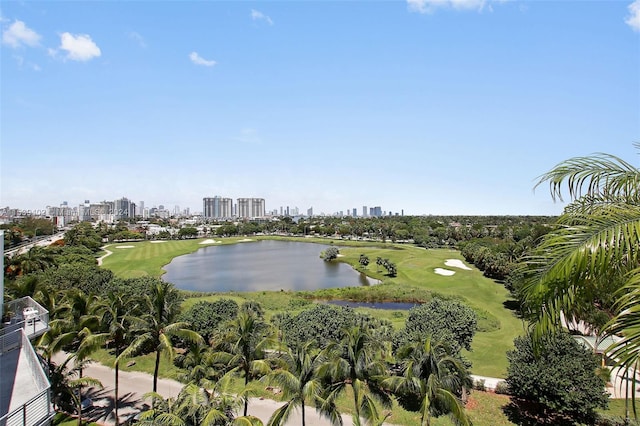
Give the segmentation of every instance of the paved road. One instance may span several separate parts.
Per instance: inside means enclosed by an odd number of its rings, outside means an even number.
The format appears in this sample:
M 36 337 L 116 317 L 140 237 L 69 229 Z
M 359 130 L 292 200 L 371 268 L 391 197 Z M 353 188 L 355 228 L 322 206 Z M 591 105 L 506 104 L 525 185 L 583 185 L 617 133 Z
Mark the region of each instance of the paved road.
M 115 381 L 114 370 L 98 363 L 91 363 L 84 371 L 84 376 L 99 379 L 104 386 L 102 390 L 90 390 L 85 393 L 85 398 L 90 396 L 94 406 L 86 410 L 86 417 L 93 421 L 106 425 L 115 425 L 113 400 L 114 396 L 114 385 Z M 148 374 L 137 372 L 121 372 L 119 374 L 119 419 L 123 421 L 137 412 L 146 405 L 150 402 L 143 400 L 143 395 L 152 390 L 153 376 Z M 282 403 L 267 399 L 251 398 L 249 404 L 249 414 L 258 417 L 266 424 L 271 415 Z M 158 379 L 158 392 L 166 398 L 176 396 L 184 385 L 177 381 L 166 379 Z M 311 426 L 332 426 L 329 421 L 321 417 L 312 409 L 306 408 L 306 425 Z M 285 426 L 297 426 L 301 424 L 299 416 L 293 415 Z M 343 425 L 352 425 L 351 416 L 343 415 Z M 63 362 L 65 354 L 57 354 L 53 360 L 58 363 Z

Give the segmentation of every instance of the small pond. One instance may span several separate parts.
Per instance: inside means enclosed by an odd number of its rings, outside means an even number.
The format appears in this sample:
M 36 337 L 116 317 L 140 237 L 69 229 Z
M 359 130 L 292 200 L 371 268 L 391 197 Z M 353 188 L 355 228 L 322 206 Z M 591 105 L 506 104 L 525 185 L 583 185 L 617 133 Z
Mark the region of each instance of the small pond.
M 245 242 L 229 245 L 212 245 L 204 247 L 193 253 L 177 257 L 164 267 L 165 273 L 162 278 L 181 289 L 205 292 L 247 291 L 312 290 L 318 289 L 370 285 L 375 282 L 346 264 L 335 262 L 324 262 L 319 256 L 329 245 L 285 241 L 263 240 L 261 241 Z

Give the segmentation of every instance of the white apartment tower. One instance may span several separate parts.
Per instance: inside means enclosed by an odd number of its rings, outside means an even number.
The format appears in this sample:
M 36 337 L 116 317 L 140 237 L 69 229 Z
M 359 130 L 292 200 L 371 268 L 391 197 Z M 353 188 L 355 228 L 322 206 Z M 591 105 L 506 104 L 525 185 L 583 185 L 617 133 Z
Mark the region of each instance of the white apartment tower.
M 265 208 L 265 200 L 261 198 L 237 198 L 237 216 L 241 218 L 251 218 L 264 217 L 266 209 Z

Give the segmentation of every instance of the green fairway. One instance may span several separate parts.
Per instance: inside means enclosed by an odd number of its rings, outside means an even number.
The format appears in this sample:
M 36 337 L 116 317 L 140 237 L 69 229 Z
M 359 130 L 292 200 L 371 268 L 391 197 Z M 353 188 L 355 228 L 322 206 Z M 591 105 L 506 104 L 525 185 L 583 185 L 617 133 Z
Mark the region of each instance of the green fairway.
M 397 264 L 398 276 L 394 278 L 386 278 L 386 282 L 390 282 L 398 286 L 407 286 L 425 289 L 441 294 L 460 297 L 482 317 L 479 321 L 479 325 L 488 324 L 484 328 L 492 331 L 479 331 L 474 338 L 471 351 L 465 355 L 473 362 L 472 373 L 492 377 L 505 377 L 507 368 L 506 351 L 513 347 L 513 339 L 524 332 L 522 323 L 511 310 L 505 308 L 504 303 L 510 299 L 509 292 L 501 285 L 485 277 L 475 268 L 468 270 L 445 266 L 445 261 L 449 259 L 463 259 L 458 251 L 441 249 L 429 250 L 403 244 L 399 249 L 352 248 L 340 250 L 348 262 L 356 264 L 361 253 L 366 254 L 372 261 L 368 269 L 376 271 L 375 260 L 378 256 L 389 259 Z M 435 268 L 443 268 L 456 272 L 451 276 L 443 276 L 434 272 Z
M 310 299 L 334 299 L 392 301 L 426 301 L 435 293 L 460 298 L 479 314 L 479 330 L 474 339 L 471 352 L 465 354 L 473 364 L 472 370 L 474 374 L 495 377 L 505 377 L 507 364 L 506 351 L 512 347 L 514 338 L 524 332 L 522 322 L 516 318 L 514 312 L 505 308 L 504 303 L 509 300 L 509 293 L 503 286 L 485 277 L 476 269 L 467 270 L 445 266 L 446 259 L 463 260 L 459 252 L 452 250 L 429 250 L 407 245 L 384 245 L 369 243 L 338 241 L 337 245 L 350 245 L 341 249 L 340 261 L 359 268 L 358 259 L 363 252 L 372 261 L 364 272 L 382 281 L 383 285 L 318 290 L 314 292 L 279 292 L 233 293 L 237 300 L 248 299 L 260 301 L 267 311 L 267 317 L 278 311 L 296 312 L 303 309 Z M 202 247 L 201 240 L 168 241 L 160 243 L 148 242 L 113 244 L 106 249 L 114 253 L 103 259 L 103 267 L 111 270 L 118 276 L 125 278 L 144 276 L 161 276 L 163 266 L 169 263 L 174 257 L 193 252 Z M 378 316 L 389 319 L 397 329 L 403 326 L 407 312 L 367 310 L 368 314 L 378 312 Z M 397 264 L 398 276 L 393 278 L 384 276 L 384 270 L 375 264 L 376 257 L 386 258 Z M 434 273 L 435 268 L 443 268 L 456 272 L 451 276 L 445 276 Z M 224 244 L 233 244 L 244 238 L 217 238 Z M 332 240 L 311 240 L 310 242 L 328 243 Z M 197 299 L 187 299 L 186 305 L 195 303 Z M 131 248 L 117 248 L 120 246 L 134 246 Z
M 199 244 L 205 239 L 195 240 L 175 240 L 109 244 L 104 248 L 113 253 L 104 258 L 102 266 L 112 271 L 118 276 L 124 278 L 132 278 L 144 276 L 160 277 L 164 272 L 161 268 L 168 264 L 175 257 L 193 252 L 208 245 Z M 242 238 L 224 238 L 215 240 L 223 242 L 219 244 L 233 244 Z

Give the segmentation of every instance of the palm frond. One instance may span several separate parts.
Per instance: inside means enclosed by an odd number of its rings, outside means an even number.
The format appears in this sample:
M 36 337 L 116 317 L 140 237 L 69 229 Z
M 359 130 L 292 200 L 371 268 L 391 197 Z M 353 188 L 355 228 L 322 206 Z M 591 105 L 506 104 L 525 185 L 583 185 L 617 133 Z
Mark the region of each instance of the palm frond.
M 623 160 L 613 155 L 602 153 L 597 153 L 591 156 L 573 158 L 560 163 L 550 171 L 540 176 L 535 188 L 548 181 L 552 198 L 562 200 L 562 188 L 566 183 L 571 199 L 577 199 L 584 195 L 597 196 L 618 196 L 638 202 L 640 183 L 640 175 L 637 168 Z
M 297 406 L 293 401 L 289 401 L 274 411 L 268 421 L 267 426 L 281 426 L 285 424 Z

